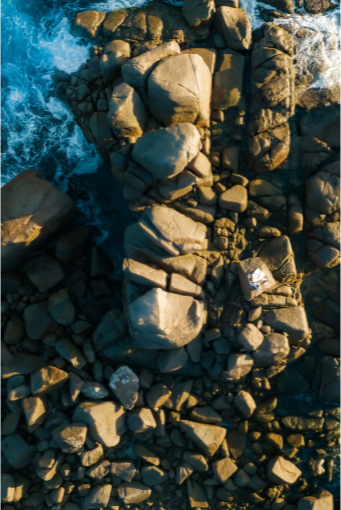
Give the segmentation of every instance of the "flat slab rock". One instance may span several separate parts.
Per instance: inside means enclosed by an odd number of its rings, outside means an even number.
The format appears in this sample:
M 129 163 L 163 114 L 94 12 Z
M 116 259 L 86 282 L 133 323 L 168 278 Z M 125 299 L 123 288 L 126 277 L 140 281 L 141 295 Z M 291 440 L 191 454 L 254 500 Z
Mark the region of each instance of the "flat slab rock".
M 28 170 L 21 173 L 5 185 L 2 190 L 1 216 L 2 214 L 1 232 L 2 238 L 1 242 L 2 250 L 1 255 L 2 271 L 7 272 L 16 268 L 28 255 L 42 246 L 53 236 L 55 232 L 71 218 L 74 212 L 74 204 L 68 196 L 51 183 L 43 179 L 40 173 L 35 170 Z
M 292 484 L 296 482 L 302 473 L 293 463 L 281 456 L 277 456 L 272 458 L 269 462 L 267 466 L 267 476 L 269 480 L 273 483 L 278 485 L 283 484 Z

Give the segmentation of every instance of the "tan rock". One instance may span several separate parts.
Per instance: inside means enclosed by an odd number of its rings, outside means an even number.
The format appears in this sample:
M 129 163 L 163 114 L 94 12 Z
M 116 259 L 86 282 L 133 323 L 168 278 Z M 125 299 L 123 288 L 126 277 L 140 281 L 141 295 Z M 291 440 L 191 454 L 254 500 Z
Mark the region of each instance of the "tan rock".
M 238 469 L 238 468 L 234 461 L 228 457 L 216 461 L 212 464 L 212 468 L 214 475 L 218 481 L 222 484 L 226 483 L 226 482 Z
M 219 197 L 219 204 L 221 208 L 229 210 L 235 212 L 240 213 L 245 211 L 247 207 L 247 191 L 245 187 L 240 185 L 236 185 L 231 188 L 223 192 Z
M 243 82 L 245 60 L 244 56 L 232 50 L 223 50 L 218 53 L 217 71 L 214 74 L 212 101 L 212 108 L 218 110 L 225 110 L 239 105 L 242 98 Z
M 126 431 L 125 422 L 125 412 L 123 407 L 113 402 L 103 402 L 99 403 L 91 402 L 83 402 L 78 405 L 73 414 L 73 422 L 84 422 L 88 427 L 89 433 L 92 439 L 104 446 L 109 447 L 116 446 L 120 441 L 120 436 Z
M 195 297 L 200 297 L 202 290 L 200 286 L 195 284 L 186 278 L 178 274 L 174 273 L 170 276 L 169 288 L 168 291 L 183 295 L 187 295 Z
M 299 500 L 297 506 L 297 510 L 334 510 L 334 501 L 333 496 L 330 492 L 325 490 L 322 490 L 312 495 L 304 497 Z
M 144 134 L 135 144 L 132 153 L 133 159 L 141 165 L 153 175 L 157 180 L 164 180 L 173 177 L 181 172 L 197 155 L 201 147 L 200 134 L 194 125 L 189 123 L 184 123 Z
M 31 396 L 33 397 L 22 398 L 22 405 L 27 424 L 28 430 L 30 432 L 34 431 L 38 427 L 44 422 L 48 414 L 48 403 L 45 397 L 39 397 Z
M 267 466 L 267 476 L 270 481 L 271 482 L 278 485 L 285 484 L 291 484 L 295 483 L 302 473 L 293 463 L 281 456 L 277 456 L 272 458 L 269 462 Z
M 182 54 L 170 57 L 161 62 L 152 72 L 148 81 L 148 95 L 153 116 L 165 126 L 187 122 L 189 122 L 201 127 L 209 126 L 211 93 L 211 85 L 212 79 L 210 71 L 201 56 L 196 54 Z
M 72 34 L 77 37 L 88 38 L 86 39 L 95 40 L 99 36 L 100 32 L 101 25 L 106 17 L 106 13 L 93 10 L 88 10 L 77 13 L 76 18 L 73 24 L 72 29 Z
M 166 272 L 162 270 L 155 269 L 145 264 L 135 261 L 132 259 L 125 259 L 123 263 L 123 270 L 128 279 L 137 284 L 142 285 L 146 287 L 151 288 L 157 287 L 166 290 L 167 286 L 168 276 Z
M 122 68 L 122 75 L 125 82 L 137 89 L 146 87 L 148 77 L 159 61 L 173 55 L 180 54 L 180 45 L 175 41 L 173 40 L 162 44 L 129 60 Z
M 258 328 L 254 324 L 248 323 L 242 330 L 238 336 L 238 341 L 242 347 L 249 351 L 253 351 L 259 347 L 263 341 L 264 336 Z
M 109 108 L 108 117 L 109 123 L 112 128 L 114 133 L 118 138 L 127 137 L 137 138 L 141 136 L 147 119 L 147 114 L 144 106 L 137 92 L 126 83 L 122 83 L 114 88 L 109 104 Z
M 276 282 L 266 265 L 259 257 L 255 257 L 246 259 L 238 264 L 238 274 L 243 293 L 245 299 L 249 301 L 263 293 L 263 292 L 272 288 L 276 283 Z
M 161 289 L 157 288 L 149 291 L 131 303 L 128 309 L 130 332 L 137 342 L 139 346 L 148 349 L 170 349 L 184 346 L 196 337 L 201 330 L 203 323 L 203 304 L 199 301 L 189 296 L 185 296 L 164 291 Z
M 216 452 L 225 438 L 226 434 L 226 429 L 218 426 L 198 423 L 185 420 L 182 420 L 178 423 L 181 429 L 202 451 L 206 456 L 212 457 Z
M 2 189 L 2 201 L 1 208 L 2 220 L 1 229 L 2 239 L 1 243 L 2 247 L 1 259 L 3 272 L 7 272 L 12 270 L 25 259 L 27 255 L 41 247 L 54 235 L 56 231 L 70 219 L 74 211 L 74 205 L 70 198 L 63 192 L 59 190 L 51 183 L 44 180 L 36 170 L 28 170 L 21 173 L 5 185 Z
M 252 29 L 250 21 L 246 12 L 244 9 L 224 6 L 218 8 L 215 17 L 215 21 L 218 29 L 224 38 L 229 47 L 236 50 L 248 50 L 252 43 L 252 37 L 251 33 Z
M 215 49 L 211 48 L 189 48 L 184 50 L 183 49 L 182 53 L 187 54 L 197 54 L 201 56 L 208 67 L 212 75 L 214 73 L 216 62 L 217 55 L 217 51 Z
M 251 394 L 245 391 L 241 390 L 237 394 L 234 399 L 234 402 L 237 407 L 242 414 L 247 418 L 248 418 L 252 415 L 256 408 L 257 407 L 255 402 Z
M 111 82 L 120 76 L 121 72 L 121 67 L 129 60 L 131 52 L 129 43 L 124 41 L 119 40 L 115 40 L 105 45 L 104 54 L 100 58 L 100 66 L 103 78 L 107 82 Z
M 227 369 L 228 376 L 232 378 L 239 378 L 244 376 L 248 374 L 252 369 L 254 362 L 252 356 L 248 354 L 242 354 L 234 353 L 230 354 L 228 358 Z

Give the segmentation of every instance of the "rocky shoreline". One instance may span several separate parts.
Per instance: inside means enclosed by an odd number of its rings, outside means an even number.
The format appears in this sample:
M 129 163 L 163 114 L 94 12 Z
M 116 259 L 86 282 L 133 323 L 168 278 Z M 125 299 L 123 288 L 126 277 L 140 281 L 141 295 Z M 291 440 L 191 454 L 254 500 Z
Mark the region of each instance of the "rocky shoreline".
M 124 288 L 112 278 L 114 267 L 108 256 L 92 243 L 89 228 L 73 223 L 74 206 L 71 200 L 32 169 L 22 173 L 2 188 L 2 294 L 3 330 L 2 353 L 3 408 L 2 443 L 2 500 L 6 510 L 21 508 L 81 510 L 108 508 L 202 509 L 331 510 L 338 504 L 333 464 L 339 441 L 339 388 L 340 368 L 338 331 L 339 243 L 339 107 L 334 93 L 314 94 L 295 72 L 295 41 L 288 25 L 275 26 L 276 10 L 262 27 L 253 32 L 247 13 L 234 1 L 187 1 L 181 9 L 156 1 L 144 8 L 103 13 L 89 10 L 78 14 L 73 26 L 74 35 L 94 42 L 89 58 L 75 74 L 54 74 L 56 96 L 70 107 L 80 128 L 105 160 L 110 161 L 114 177 L 123 187 L 123 195 L 138 220 L 125 231 Z M 295 7 L 286 1 L 286 13 Z

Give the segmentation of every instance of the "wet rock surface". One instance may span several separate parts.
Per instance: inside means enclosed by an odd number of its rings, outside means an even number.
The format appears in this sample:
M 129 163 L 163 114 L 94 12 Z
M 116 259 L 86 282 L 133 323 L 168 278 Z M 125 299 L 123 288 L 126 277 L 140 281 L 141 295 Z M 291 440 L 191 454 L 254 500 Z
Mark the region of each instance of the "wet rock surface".
M 115 268 L 91 239 L 88 228 L 69 223 L 73 207 L 68 198 L 30 170 L 12 181 L 3 192 L 4 227 L 2 379 L 3 409 L 2 442 L 2 499 L 5 510 L 30 509 L 162 508 L 166 509 L 209 508 L 284 510 L 331 509 L 337 504 L 335 459 L 339 435 L 339 328 L 338 323 L 339 203 L 337 155 L 333 106 L 325 113 L 295 111 L 295 48 L 293 35 L 282 26 L 266 24 L 254 33 L 248 18 L 237 2 L 185 1 L 182 8 L 154 2 L 146 8 L 105 13 L 86 11 L 79 13 L 72 27 L 73 34 L 96 43 L 79 72 L 56 77 L 56 95 L 68 104 L 85 135 L 111 164 L 113 175 L 123 187 L 124 196 L 137 219 L 125 232 L 124 286 L 117 282 Z M 272 0 L 272 7 L 292 12 L 292 3 Z M 28 200 L 22 204 L 22 180 L 28 181 Z M 7 195 L 20 197 L 19 213 Z M 310 1 L 308 10 L 327 8 Z

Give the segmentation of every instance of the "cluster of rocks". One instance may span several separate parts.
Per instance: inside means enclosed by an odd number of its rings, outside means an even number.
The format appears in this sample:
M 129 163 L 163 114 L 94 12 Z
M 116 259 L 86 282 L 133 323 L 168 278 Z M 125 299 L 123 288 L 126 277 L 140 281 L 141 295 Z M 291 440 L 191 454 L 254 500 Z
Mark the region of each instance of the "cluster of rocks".
M 3 395 L 3 500 L 6 510 L 58 508 L 69 510 L 140 508 L 262 508 L 273 510 L 333 509 L 333 496 L 325 488 L 333 479 L 333 460 L 328 453 L 338 441 L 339 361 L 336 319 L 324 317 L 334 308 L 338 276 L 333 269 L 339 262 L 337 231 L 340 198 L 336 172 L 338 142 L 329 129 L 338 115 L 335 109 L 308 112 L 291 121 L 295 111 L 294 39 L 288 30 L 267 23 L 254 34 L 246 12 L 234 1 L 186 0 L 182 9 L 156 2 L 141 10 L 79 13 L 74 23 L 73 33 L 98 44 L 91 49 L 91 57 L 75 74 L 56 73 L 56 95 L 70 105 L 76 121 L 110 166 L 138 220 L 126 229 L 123 294 L 110 276 L 114 269 L 104 253 L 90 243 L 89 228 L 70 223 L 74 208 L 70 199 L 33 171 L 26 171 L 3 189 Z M 315 320 L 309 325 L 301 287 L 304 275 L 317 267 L 328 271 L 313 285 L 327 294 L 318 301 L 313 290 L 308 296 L 308 310 Z M 296 256 L 303 233 L 309 233 L 306 248 L 312 265 Z M 312 401 L 317 392 L 321 401 Z

